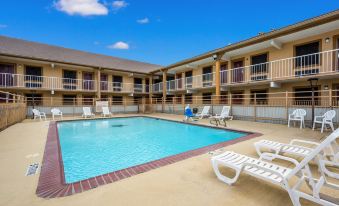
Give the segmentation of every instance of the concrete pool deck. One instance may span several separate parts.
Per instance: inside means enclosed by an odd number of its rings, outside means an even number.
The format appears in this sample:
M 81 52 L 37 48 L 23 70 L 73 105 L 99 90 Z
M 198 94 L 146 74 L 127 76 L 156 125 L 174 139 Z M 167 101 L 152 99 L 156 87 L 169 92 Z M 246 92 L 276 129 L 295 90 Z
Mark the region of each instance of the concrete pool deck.
M 41 122 L 29 120 L 16 124 L 0 132 L 0 162 L 1 166 L 0 177 L 0 205 L 109 205 L 216 205 L 291 205 L 287 192 L 278 187 L 242 174 L 239 180 L 234 186 L 228 186 L 218 180 L 214 174 L 210 162 L 211 154 L 203 154 L 159 168 L 84 192 L 63 198 L 47 199 L 40 198 L 35 194 L 39 178 L 39 174 L 32 176 L 25 176 L 28 165 L 36 162 L 41 163 L 43 157 L 49 122 Z M 329 133 L 322 134 L 318 131 L 313 131 L 309 129 L 289 128 L 285 125 L 281 125 L 233 120 L 228 123 L 229 128 L 261 133 L 262 136 L 225 147 L 224 150 L 230 150 L 255 157 L 257 157 L 253 143 L 261 139 L 269 139 L 287 143 L 294 138 L 298 138 L 319 141 Z M 178 120 L 183 120 L 181 115 L 153 114 L 149 116 Z M 208 120 L 200 120 L 199 124 L 209 125 Z M 303 201 L 304 205 L 314 205 L 308 202 Z M 338 191 L 334 191 L 335 195 L 339 196 Z

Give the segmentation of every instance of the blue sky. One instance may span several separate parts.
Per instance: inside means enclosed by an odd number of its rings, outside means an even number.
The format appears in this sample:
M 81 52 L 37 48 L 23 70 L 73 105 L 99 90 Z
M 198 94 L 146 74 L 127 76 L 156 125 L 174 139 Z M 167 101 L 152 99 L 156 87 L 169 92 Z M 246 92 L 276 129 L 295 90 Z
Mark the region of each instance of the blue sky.
M 236 0 L 232 1 L 218 0 L 129 0 L 122 1 L 106 0 L 30 0 L 21 1 L 13 0 L 1 2 L 0 23 L 0 35 L 15 37 L 60 46 L 131 59 L 163 65 L 167 65 L 183 59 L 251 37 L 261 31 L 265 32 L 273 28 L 278 28 L 312 17 L 337 9 L 339 4 L 339 0 L 286 0 L 282 1 L 262 0 L 253 1 L 247 0 Z

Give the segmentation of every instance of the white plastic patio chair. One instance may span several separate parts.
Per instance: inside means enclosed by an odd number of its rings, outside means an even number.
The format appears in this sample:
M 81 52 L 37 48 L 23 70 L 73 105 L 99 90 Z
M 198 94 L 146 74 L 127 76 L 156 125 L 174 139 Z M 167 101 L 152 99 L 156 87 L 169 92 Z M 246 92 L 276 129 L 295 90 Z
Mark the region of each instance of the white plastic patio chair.
M 106 117 L 106 114 L 108 116 L 112 116 L 112 114 L 109 109 L 108 107 L 102 107 L 102 116 Z
M 312 174 L 309 167 L 310 162 L 321 155 L 323 150 L 327 147 L 339 137 L 339 128 L 330 135 L 299 163 L 299 162 L 294 159 L 277 154 L 267 153 L 263 153 L 258 160 L 258 158 L 254 158 L 228 151 L 222 154 L 212 157 L 211 161 L 215 173 L 218 179 L 229 185 L 231 185 L 237 181 L 241 172 L 245 173 L 256 178 L 278 185 L 287 191 L 294 206 L 300 206 L 300 199 L 301 197 L 321 205 L 332 206 L 338 205 L 326 199 L 323 199 L 320 193 L 321 190 L 324 186 L 339 189 L 339 185 L 335 184 L 330 184 L 323 175 L 327 175 L 326 171 L 321 173 L 320 179 L 316 179 Z M 274 159 L 279 159 L 291 162 L 296 166 L 292 169 L 270 162 Z M 236 172 L 234 177 L 228 177 L 222 174 L 219 169 L 219 166 L 224 166 L 232 169 Z M 311 188 L 312 192 L 311 194 L 303 192 L 305 191 L 299 189 L 304 182 Z M 292 185 L 290 184 L 290 180 L 295 177 L 298 178 L 297 182 Z M 334 174 L 332 177 L 336 177 Z
M 226 127 L 226 120 L 232 120 L 233 118 L 234 117 L 229 115 L 231 107 L 229 106 L 223 106 L 222 110 L 220 114 L 221 115 L 215 115 L 210 117 L 210 123 L 213 124 L 212 122 L 215 121 L 216 125 L 220 124 L 220 122 L 223 122 L 225 127 Z
M 209 117 L 210 116 L 209 112 L 210 108 L 210 106 L 204 106 L 202 112 L 197 114 L 196 113 L 196 117 L 200 117 L 198 118 L 201 119 L 205 117 Z
M 304 120 L 306 115 L 306 111 L 303 109 L 297 109 L 293 111 L 292 114 L 289 114 L 288 121 L 288 127 L 290 127 L 290 121 L 299 121 L 300 123 L 300 129 L 303 129 L 301 128 L 306 126 L 305 125 Z
M 57 108 L 53 108 L 52 110 L 51 108 L 52 118 L 54 121 L 55 117 L 56 116 L 60 116 L 61 119 L 63 119 L 63 115 L 61 111 L 59 111 L 61 110 Z
M 91 108 L 89 107 L 83 107 L 83 112 L 82 117 L 86 118 L 89 117 L 93 117 L 96 115 L 91 112 Z
M 42 120 L 42 116 L 46 121 L 46 114 L 44 112 L 40 112 L 40 111 L 36 109 L 32 109 L 32 110 L 34 117 L 34 121 L 38 116 L 40 120 Z
M 315 129 L 316 123 L 322 124 L 321 125 L 321 132 L 322 134 L 324 129 L 328 124 L 331 128 L 333 132 L 334 131 L 333 120 L 334 116 L 335 118 L 336 112 L 333 110 L 329 110 L 331 111 L 327 111 L 324 115 L 320 116 L 315 116 L 314 119 L 313 126 L 313 130 Z

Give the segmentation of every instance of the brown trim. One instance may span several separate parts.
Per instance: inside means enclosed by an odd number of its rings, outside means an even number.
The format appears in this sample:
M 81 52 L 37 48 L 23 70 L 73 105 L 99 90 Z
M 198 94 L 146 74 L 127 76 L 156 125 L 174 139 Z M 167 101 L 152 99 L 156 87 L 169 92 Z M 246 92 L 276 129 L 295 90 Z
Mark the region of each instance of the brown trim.
M 248 135 L 232 140 L 219 143 L 174 155 L 128 168 L 101 175 L 87 179 L 72 183 L 66 183 L 65 181 L 61 150 L 57 127 L 57 122 L 50 122 L 41 170 L 38 185 L 36 191 L 37 196 L 44 198 L 48 198 L 63 197 L 93 189 L 99 186 L 111 183 L 139 174 L 167 165 L 183 160 L 214 150 L 233 144 L 253 138 L 262 135 L 259 133 L 252 133 L 230 129 L 227 130 L 240 132 L 249 134 Z M 162 119 L 167 121 L 171 121 L 198 126 L 208 127 L 210 126 L 187 123 L 172 120 Z M 216 129 L 223 129 L 221 128 L 209 127 Z M 70 120 L 73 121 L 80 121 L 78 120 Z

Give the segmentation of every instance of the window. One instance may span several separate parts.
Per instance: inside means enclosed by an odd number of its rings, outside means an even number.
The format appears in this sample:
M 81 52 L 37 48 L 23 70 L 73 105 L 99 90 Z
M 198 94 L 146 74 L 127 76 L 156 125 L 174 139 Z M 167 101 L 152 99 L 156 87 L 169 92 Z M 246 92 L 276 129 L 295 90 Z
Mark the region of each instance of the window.
M 193 83 L 192 75 L 192 71 L 188 71 L 186 72 L 185 73 L 186 87 L 187 88 L 192 88 L 192 81 Z
M 134 91 L 137 92 L 142 92 L 143 88 L 142 87 L 142 78 L 134 78 Z
M 174 96 L 172 95 L 167 95 L 166 98 L 166 103 L 173 103 L 173 100 Z
M 251 104 L 254 104 L 254 101 L 256 98 L 256 102 L 255 103 L 258 104 L 262 105 L 263 104 L 268 104 L 267 91 L 268 90 L 255 90 L 253 91 L 252 89 L 251 94 Z
M 231 81 L 233 82 L 231 83 L 243 82 L 244 80 L 244 72 L 243 61 L 241 60 L 242 61 L 237 61 L 233 62 L 232 77 Z
M 122 76 L 115 76 L 114 74 L 113 79 L 113 91 L 120 91 L 122 90 L 122 86 L 123 78 Z
M 94 103 L 94 96 L 92 95 L 85 95 L 85 97 L 84 95 L 82 99 L 83 101 L 83 105 L 93 105 Z
M 177 104 L 181 104 L 182 102 L 182 97 L 183 96 L 179 95 L 175 97 L 175 101 Z
M 15 82 L 14 76 L 13 75 L 15 72 L 14 65 L 10 64 L 0 64 L 0 86 L 4 87 L 9 86 L 14 86 Z
M 121 96 L 112 96 L 112 104 L 115 105 L 119 105 L 123 104 L 123 97 Z
M 220 104 L 228 104 L 228 92 L 221 92 L 220 100 Z
M 227 73 L 227 63 L 225 63 L 221 65 L 220 70 L 221 71 L 220 78 L 221 84 L 223 84 L 227 83 L 227 78 L 228 80 Z
M 204 67 L 203 70 L 203 77 L 202 75 L 203 87 L 205 87 L 212 86 L 213 76 L 212 71 L 212 67 L 210 66 L 208 67 Z
M 294 98 L 294 105 L 312 105 L 312 89 L 310 88 L 295 88 L 294 91 L 295 91 Z M 314 90 L 314 97 L 315 105 L 319 105 L 320 104 L 319 99 L 318 97 L 320 92 L 318 91 L 318 87 L 315 87 Z
M 69 90 L 76 90 L 77 84 L 76 77 L 77 79 L 76 72 L 76 71 L 67 70 L 63 70 L 63 88 Z
M 142 97 L 140 96 L 133 96 L 133 103 L 136 104 L 140 104 L 142 100 Z
M 101 101 L 109 101 L 109 99 L 108 95 L 101 95 Z
M 295 60 L 295 67 L 302 67 L 314 65 L 318 65 L 320 62 L 320 55 L 315 53 L 319 53 L 320 49 L 320 42 L 312 42 L 314 43 L 303 44 L 305 45 L 300 45 L 295 47 L 295 53 L 297 58 Z
M 108 75 L 106 74 L 101 74 L 100 77 L 100 89 L 104 91 L 107 91 L 108 89 Z
M 63 105 L 76 105 L 77 101 L 77 99 L 76 95 L 63 95 Z
M 185 104 L 192 104 L 192 94 L 185 94 Z
M 76 71 L 66 70 L 64 70 L 63 73 L 63 78 L 74 79 L 78 78 L 76 76 Z
M 148 91 L 149 93 L 149 79 L 146 79 L 145 84 L 146 82 L 146 88 L 145 88 L 147 93 Z
M 266 73 L 268 72 L 267 69 L 268 64 L 267 66 L 268 57 L 267 53 L 265 54 L 264 54 L 253 56 L 251 58 L 251 74 Z
M 232 104 L 243 104 L 244 97 L 243 92 L 232 92 Z
M 32 88 L 38 88 L 42 87 L 42 83 L 41 82 L 43 81 L 42 74 L 42 69 L 41 67 L 31 66 L 26 66 L 25 69 L 25 87 Z
M 31 66 L 26 66 L 25 69 L 25 75 L 38 76 L 42 76 L 42 69 L 41 67 Z
M 37 106 L 42 105 L 43 101 L 42 96 L 42 94 L 25 94 L 25 95 L 27 99 L 27 105 L 30 106 Z
M 211 104 L 212 97 L 212 93 L 204 93 L 202 94 L 203 98 L 203 104 Z

